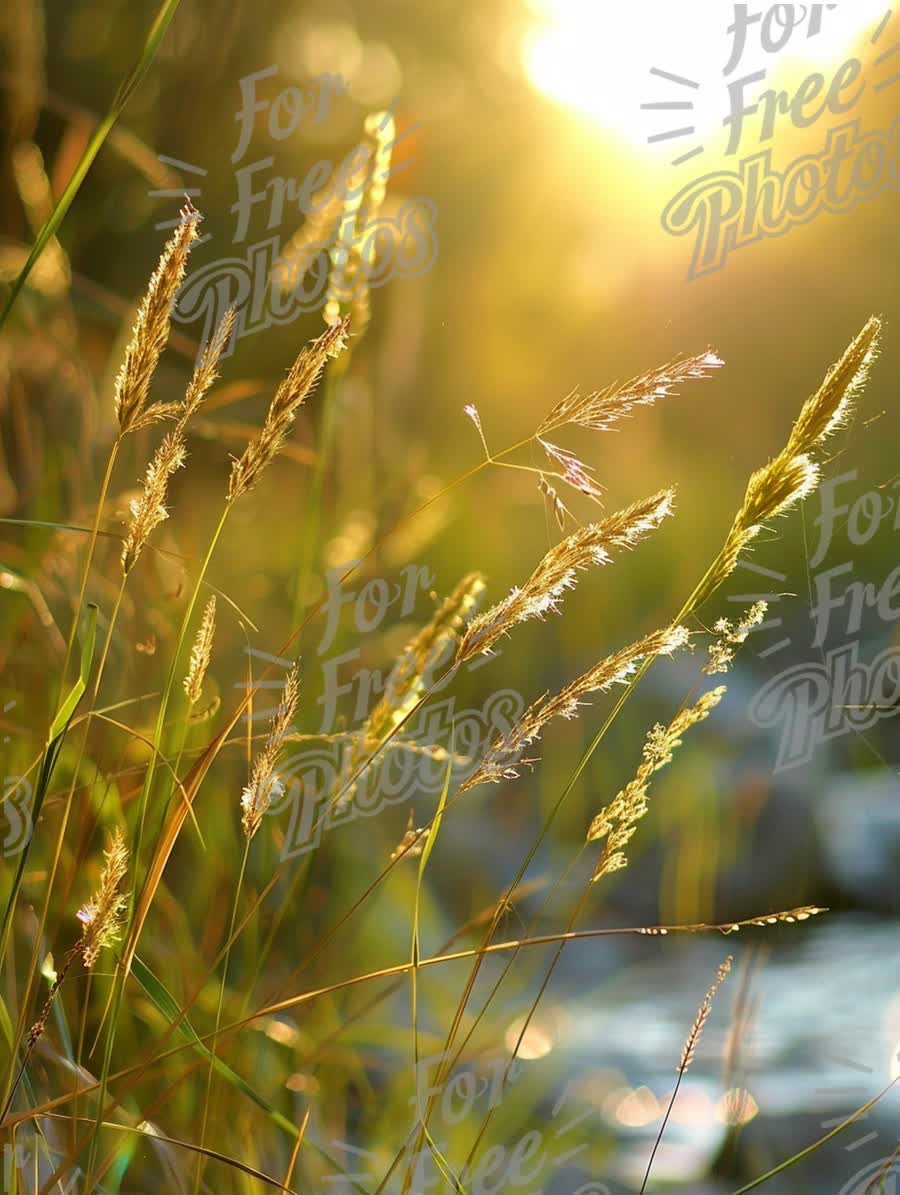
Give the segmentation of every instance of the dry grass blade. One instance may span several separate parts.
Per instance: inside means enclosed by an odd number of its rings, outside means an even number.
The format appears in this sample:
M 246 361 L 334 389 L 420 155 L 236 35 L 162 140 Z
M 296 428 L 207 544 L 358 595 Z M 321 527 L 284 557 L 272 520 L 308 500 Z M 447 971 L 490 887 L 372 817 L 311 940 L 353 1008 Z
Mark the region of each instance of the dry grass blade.
M 609 561 L 611 551 L 631 547 L 652 530 L 672 511 L 674 491 L 667 489 L 610 516 L 601 522 L 580 528 L 551 549 L 521 588 L 515 587 L 504 600 L 470 622 L 460 646 L 457 662 L 462 663 L 476 655 L 489 652 L 493 645 L 514 626 L 527 620 L 542 617 L 549 611 L 555 611 L 562 594 L 574 585 L 578 572 L 593 564 L 600 565 Z

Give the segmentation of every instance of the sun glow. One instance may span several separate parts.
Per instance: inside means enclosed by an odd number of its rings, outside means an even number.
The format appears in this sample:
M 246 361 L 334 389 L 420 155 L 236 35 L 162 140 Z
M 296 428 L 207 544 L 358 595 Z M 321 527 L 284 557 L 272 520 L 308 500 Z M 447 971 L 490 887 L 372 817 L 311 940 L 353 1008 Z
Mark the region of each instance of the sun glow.
M 727 31 L 734 19 L 734 7 L 719 0 L 693 0 L 689 6 L 666 0 L 650 0 L 612 5 L 596 0 L 530 0 L 533 21 L 523 37 L 521 51 L 525 72 L 534 86 L 549 98 L 636 143 L 652 147 L 654 134 L 661 143 L 678 127 L 695 129 L 698 136 L 720 128 L 727 111 L 727 81 L 764 69 L 768 72 L 763 87 L 789 87 L 792 75 L 797 83 L 815 68 L 829 76 L 854 51 L 856 40 L 867 31 L 874 32 L 887 10 L 886 0 L 842 0 L 837 4 L 792 6 L 805 14 L 780 50 L 766 53 L 761 41 L 762 20 L 749 25 L 741 60 L 727 78 L 724 73 L 736 36 Z M 750 6 L 750 13 L 792 9 L 791 5 L 771 5 L 760 0 Z M 771 23 L 767 32 L 771 43 L 778 44 L 784 27 Z

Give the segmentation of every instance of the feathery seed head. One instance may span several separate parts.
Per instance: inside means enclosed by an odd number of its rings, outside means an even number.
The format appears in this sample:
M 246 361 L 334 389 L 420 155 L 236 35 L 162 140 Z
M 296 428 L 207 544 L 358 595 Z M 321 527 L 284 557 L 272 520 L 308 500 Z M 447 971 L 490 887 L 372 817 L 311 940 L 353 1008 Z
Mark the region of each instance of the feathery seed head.
M 431 620 L 410 641 L 395 664 L 386 682 L 384 694 L 368 718 L 363 731 L 363 743 L 368 752 L 374 751 L 413 709 L 425 690 L 426 678 L 430 678 L 436 667 L 445 660 L 460 637 L 461 628 L 476 606 L 485 586 L 481 573 L 473 572 L 464 577 L 436 611 Z
M 169 479 L 186 461 L 186 445 L 181 427 L 166 435 L 147 467 L 142 493 L 139 498 L 133 499 L 130 505 L 131 517 L 124 543 L 121 557 L 123 572 L 127 575 L 135 565 L 150 535 L 156 527 L 169 516 L 165 503 Z
M 728 956 L 718 968 L 716 979 L 708 991 L 700 1007 L 682 1052 L 677 1070 L 680 1076 L 685 1073 L 693 1060 L 698 1042 L 711 1011 L 712 1003 L 720 987 L 730 973 L 733 962 L 733 956 Z
M 646 814 L 649 785 L 653 774 L 671 761 L 674 751 L 681 745 L 683 733 L 692 726 L 706 719 L 725 693 L 725 688 L 721 686 L 702 695 L 695 704 L 681 710 L 667 727 L 657 724 L 648 734 L 644 747 L 642 760 L 633 779 L 617 795 L 614 800 L 594 817 L 586 835 L 588 842 L 605 840 L 602 852 L 592 877 L 594 883 L 604 875 L 628 866 L 624 848 L 634 834 L 637 822 Z
M 543 618 L 547 612 L 557 610 L 557 603 L 565 591 L 574 586 L 578 572 L 593 564 L 602 564 L 610 560 L 610 550 L 630 547 L 654 528 L 671 512 L 674 494 L 673 490 L 665 490 L 606 518 L 601 522 L 579 528 L 549 551 L 522 587 L 514 587 L 507 598 L 470 622 L 460 646 L 456 662 L 461 663 L 478 654 L 489 652 L 493 645 L 515 625 L 533 618 Z
M 622 386 L 614 386 L 602 391 L 583 396 L 574 390 L 555 405 L 542 422 L 538 429 L 539 436 L 569 424 L 574 424 L 596 430 L 607 430 L 618 420 L 630 414 L 636 406 L 650 404 L 673 393 L 673 387 L 686 380 L 705 378 L 713 370 L 725 364 L 715 352 L 708 352 L 685 359 L 676 359 L 656 369 L 640 375 Z
M 281 700 L 272 717 L 269 733 L 262 751 L 254 760 L 249 783 L 243 790 L 241 800 L 243 832 L 249 841 L 254 837 L 265 814 L 274 800 L 285 792 L 283 783 L 276 770 L 284 740 L 295 715 L 299 699 L 299 665 L 295 665 L 287 677 L 281 696 Z
M 709 647 L 709 660 L 703 670 L 707 676 L 726 672 L 733 660 L 738 649 L 746 640 L 751 630 L 762 622 L 769 607 L 764 600 L 759 600 L 735 623 L 723 618 L 718 620 L 714 626 L 717 638 Z
M 873 316 L 834 366 L 830 369 L 818 391 L 804 404 L 782 452 L 750 478 L 743 503 L 720 553 L 694 597 L 695 609 L 733 572 L 743 551 L 757 535 L 767 519 L 784 512 L 814 491 L 820 481 L 820 467 L 811 454 L 846 418 L 854 395 L 864 382 L 876 351 L 882 322 Z
M 882 325 L 878 317 L 872 316 L 838 361 L 831 367 L 817 392 L 806 401 L 793 427 L 787 450 L 794 454 L 809 452 L 846 421 L 854 397 L 864 384 L 871 364 L 877 352 Z
M 82 955 L 85 968 L 90 969 L 103 949 L 119 938 L 121 931 L 122 914 L 126 904 L 126 898 L 120 888 L 127 871 L 128 861 L 128 851 L 121 831 L 116 828 L 104 855 L 105 864 L 96 894 L 77 912 L 77 918 L 82 924 Z
M 162 403 L 147 405 L 149 386 L 160 356 L 168 340 L 172 308 L 185 274 L 188 253 L 198 234 L 197 227 L 201 217 L 189 200 L 181 212 L 181 219 L 164 249 L 139 310 L 116 382 L 114 404 L 120 436 L 174 413 L 178 409 L 174 404 Z
M 474 772 L 461 784 L 461 791 L 466 791 L 482 783 L 496 783 L 519 776 L 517 766 L 534 763 L 533 759 L 522 758 L 522 752 L 537 740 L 548 723 L 558 717 L 569 719 L 576 717 L 586 695 L 595 692 L 605 692 L 615 684 L 624 682 L 645 658 L 664 654 L 668 655 L 687 643 L 689 636 L 685 627 L 673 626 L 652 633 L 603 660 L 552 696 L 545 694 L 533 703 L 510 729 L 496 738 Z
M 230 341 L 236 316 L 236 307 L 232 305 L 228 308 L 210 340 L 204 348 L 193 374 L 183 401 L 181 418 L 184 422 L 195 413 L 218 376 L 218 367 L 222 356 Z
M 203 683 L 210 661 L 215 630 L 216 608 L 216 597 L 213 593 L 207 604 L 191 652 L 188 672 L 185 677 L 183 683 L 189 706 L 194 706 L 201 696 Z
M 345 349 L 349 319 L 346 317 L 330 325 L 323 334 L 303 348 L 285 379 L 276 390 L 258 438 L 249 444 L 240 458 L 233 461 L 228 488 L 228 501 L 232 502 L 253 488 L 266 468 L 280 451 L 292 427 L 299 408 L 314 388 L 328 360 L 337 356 Z

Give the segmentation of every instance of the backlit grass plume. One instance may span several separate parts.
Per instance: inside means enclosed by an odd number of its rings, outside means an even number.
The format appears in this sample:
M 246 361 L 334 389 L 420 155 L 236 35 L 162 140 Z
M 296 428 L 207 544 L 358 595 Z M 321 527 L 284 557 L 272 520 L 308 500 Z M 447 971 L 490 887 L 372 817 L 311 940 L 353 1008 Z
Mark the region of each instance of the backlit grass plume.
M 345 348 L 349 321 L 346 317 L 330 325 L 322 335 L 303 348 L 285 379 L 276 390 L 258 438 L 249 444 L 240 458 L 233 461 L 228 488 L 228 501 L 231 503 L 254 487 L 267 467 L 280 451 L 294 423 L 299 408 L 314 388 L 329 358 L 336 358 Z
M 282 793 L 281 781 L 276 770 L 277 763 L 286 735 L 295 715 L 299 698 L 299 669 L 296 664 L 287 677 L 281 696 L 281 701 L 272 718 L 269 732 L 263 750 L 254 760 L 249 784 L 243 790 L 241 801 L 243 830 L 248 841 L 254 837 L 274 797 Z
M 545 726 L 556 717 L 568 719 L 576 717 L 588 694 L 608 691 L 614 684 L 624 682 L 634 671 L 639 663 L 650 656 L 669 655 L 688 642 L 688 633 L 685 627 L 675 626 L 651 633 L 601 661 L 553 695 L 545 695 L 534 702 L 511 728 L 495 740 L 475 771 L 461 786 L 462 792 L 486 782 L 497 783 L 518 776 L 517 764 L 535 762 L 521 758 L 524 751 L 539 738 Z
M 728 955 L 719 967 L 714 981 L 708 990 L 699 1008 L 690 1032 L 683 1048 L 678 1065 L 678 1074 L 683 1075 L 688 1069 L 693 1061 L 698 1043 L 710 1014 L 713 1002 L 719 989 L 730 973 L 733 962 L 733 956 Z
M 122 558 L 123 572 L 127 575 L 135 565 L 148 539 L 157 526 L 168 518 L 168 510 L 165 503 L 169 481 L 174 472 L 183 465 L 187 457 L 186 441 L 182 432 L 177 430 L 167 434 L 148 465 L 141 494 L 130 504 L 131 516 L 123 547 Z
M 650 782 L 654 773 L 671 761 L 673 753 L 681 744 L 683 734 L 692 726 L 706 719 L 725 693 L 725 687 L 719 687 L 704 694 L 695 704 L 680 711 L 667 727 L 658 724 L 649 732 L 643 751 L 643 758 L 634 778 L 617 795 L 611 804 L 600 811 L 592 821 L 587 834 L 587 842 L 605 840 L 603 850 L 592 877 L 594 881 L 627 865 L 625 847 L 635 832 L 637 823 L 648 811 L 647 799 Z
M 715 352 L 708 352 L 687 358 L 677 358 L 662 366 L 641 375 L 624 384 L 582 395 L 576 389 L 555 404 L 536 430 L 539 437 L 570 424 L 596 430 L 607 430 L 616 422 L 631 413 L 636 406 L 647 405 L 672 394 L 674 386 L 688 380 L 705 378 L 714 369 L 721 367 L 724 363 Z
M 96 894 L 77 912 L 77 918 L 82 924 L 82 936 L 81 951 L 85 968 L 91 969 L 103 949 L 117 940 L 122 930 L 122 916 L 127 900 L 122 890 L 122 883 L 128 870 L 128 851 L 121 831 L 116 829 L 105 853 L 105 864 Z
M 215 631 L 216 611 L 216 595 L 212 594 L 207 604 L 191 652 L 188 671 L 184 678 L 183 685 L 189 706 L 193 707 L 199 701 L 205 676 L 210 662 Z
M 515 625 L 534 618 L 541 618 L 549 611 L 555 611 L 563 593 L 574 586 L 578 572 L 593 564 L 600 565 L 609 561 L 611 551 L 631 547 L 652 530 L 672 511 L 674 492 L 669 488 L 618 512 L 599 522 L 580 528 L 551 549 L 521 588 L 515 587 L 504 600 L 470 622 L 460 646 L 457 662 L 462 663 L 480 653 L 489 652 L 493 645 Z
M 771 462 L 751 475 L 742 505 L 736 516 L 723 548 L 693 596 L 693 604 L 695 608 L 727 578 L 734 569 L 741 554 L 759 532 L 767 520 L 785 511 L 815 490 L 820 478 L 820 467 L 814 455 L 828 436 L 845 422 L 851 408 L 853 397 L 863 384 L 877 349 L 882 321 L 873 316 L 828 373 L 816 393 L 806 401 L 792 429 L 785 448 Z
M 753 604 L 745 614 L 735 622 L 722 618 L 715 623 L 713 629 L 717 636 L 716 640 L 709 646 L 709 660 L 702 671 L 707 675 L 726 672 L 733 660 L 737 650 L 746 640 L 752 629 L 762 623 L 768 608 L 767 601 L 761 600 Z
M 150 382 L 169 335 L 172 308 L 185 275 L 188 253 L 198 234 L 199 214 L 189 200 L 181 212 L 181 219 L 166 245 L 139 310 L 117 379 L 114 400 L 120 436 L 175 413 L 178 409 L 176 404 L 166 403 L 147 404 Z
M 602 491 L 593 475 L 593 470 L 572 452 L 549 441 L 547 435 L 569 425 L 600 431 L 608 430 L 619 420 L 629 415 L 637 406 L 648 405 L 673 393 L 673 387 L 684 381 L 705 378 L 712 370 L 723 366 L 723 361 L 713 351 L 673 361 L 639 376 L 624 384 L 583 395 L 575 389 L 558 402 L 537 427 L 536 438 L 553 466 L 559 466 L 562 472 L 555 475 L 591 500 L 599 501 Z M 558 519 L 561 513 L 554 502 Z
M 148 465 L 141 495 L 131 502 L 131 517 L 123 548 L 122 567 L 126 575 L 131 571 L 154 529 L 168 517 L 166 498 L 170 478 L 184 463 L 187 457 L 186 427 L 190 418 L 198 409 L 217 376 L 219 361 L 231 335 L 235 314 L 234 308 L 229 308 L 196 366 L 182 404 L 171 409 L 179 416 L 177 426 L 165 437 Z

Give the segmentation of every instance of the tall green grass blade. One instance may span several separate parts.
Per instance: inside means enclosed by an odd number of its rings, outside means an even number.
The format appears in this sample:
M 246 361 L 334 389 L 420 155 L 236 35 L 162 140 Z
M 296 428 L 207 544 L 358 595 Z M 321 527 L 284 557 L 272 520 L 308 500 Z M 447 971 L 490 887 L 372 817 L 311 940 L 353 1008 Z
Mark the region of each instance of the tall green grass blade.
M 297 1126 L 281 1113 L 246 1081 L 210 1050 L 195 1031 L 187 1018 L 182 1016 L 177 1001 L 139 956 L 134 955 L 131 964 L 131 972 L 159 1012 L 171 1023 L 177 1023 L 176 1033 L 211 1064 L 219 1075 L 266 1113 L 275 1124 L 295 1139 L 299 1134 Z M 368 1195 L 364 1188 L 357 1185 L 347 1173 L 329 1154 L 314 1143 L 308 1136 L 303 1140 L 325 1161 L 346 1177 L 359 1195 Z
M 136 61 L 121 83 L 108 111 L 95 128 L 68 183 L 64 189 L 48 219 L 40 231 L 25 263 L 14 283 L 0 316 L 1 329 L 35 264 L 47 245 L 56 234 L 96 157 L 125 106 L 151 64 L 181 0 L 163 0 Z
M 79 675 L 74 685 L 60 707 L 51 725 L 48 735 L 48 747 L 53 747 L 56 742 L 65 732 L 78 704 L 86 689 L 90 674 L 96 639 L 96 630 L 98 609 L 96 605 L 90 604 L 87 609 L 86 626 L 80 661 Z
M 60 707 L 51 724 L 43 755 L 31 812 L 32 832 L 19 855 L 19 860 L 0 929 L 0 958 L 4 958 L 15 906 L 31 844 L 55 765 L 69 726 L 89 680 L 94 652 L 98 607 L 91 603 L 87 608 L 78 679 Z
M 428 830 L 419 862 L 415 890 L 413 917 L 411 988 L 412 1016 L 416 1085 L 416 1103 L 418 1119 L 421 1125 L 421 1132 L 443 1177 L 459 1195 L 465 1195 L 465 1190 L 454 1173 L 448 1160 L 444 1157 L 432 1136 L 423 1118 L 419 1100 L 418 1082 L 419 1062 L 418 994 L 417 977 L 420 956 L 419 931 L 421 890 L 426 867 L 440 827 L 449 791 L 455 747 L 455 736 L 452 732 L 445 777 L 436 812 Z M 414 1156 L 411 1165 L 416 1165 Z

